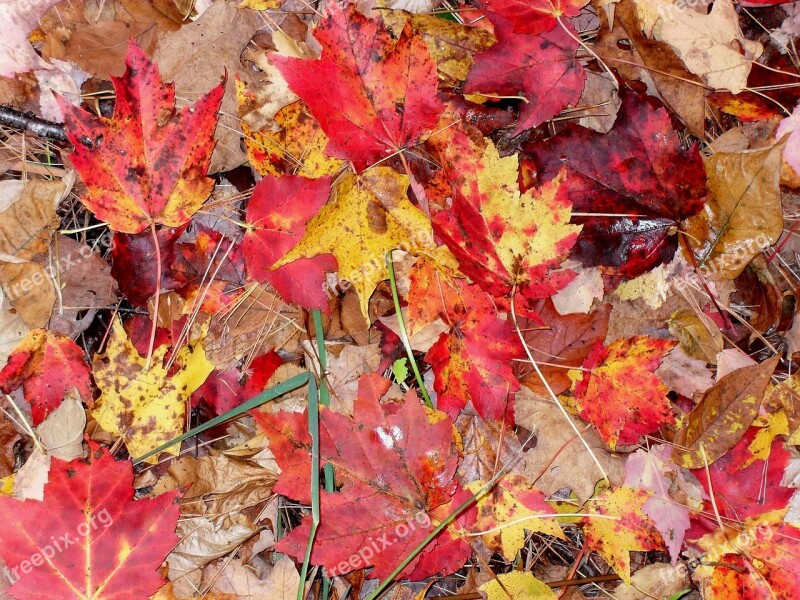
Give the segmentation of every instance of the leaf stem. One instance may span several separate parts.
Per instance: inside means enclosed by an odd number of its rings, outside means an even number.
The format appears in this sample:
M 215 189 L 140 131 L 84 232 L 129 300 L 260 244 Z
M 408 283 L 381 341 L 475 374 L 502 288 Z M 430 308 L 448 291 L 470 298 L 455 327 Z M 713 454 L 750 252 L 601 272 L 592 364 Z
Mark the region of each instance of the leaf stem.
M 156 272 L 156 286 L 150 338 L 146 360 L 143 371 L 147 372 L 151 365 L 157 328 L 161 289 L 162 267 L 162 261 L 159 242 L 156 231 L 155 222 L 151 222 L 151 227 L 150 227 L 155 249 L 157 271 Z
M 421 375 L 410 344 L 401 309 L 397 288 L 392 253 L 391 249 L 386 255 L 386 260 L 390 278 L 390 284 L 394 306 L 396 313 L 401 340 L 404 346 L 416 380 L 426 405 L 431 409 L 435 409 L 427 391 L 424 381 Z

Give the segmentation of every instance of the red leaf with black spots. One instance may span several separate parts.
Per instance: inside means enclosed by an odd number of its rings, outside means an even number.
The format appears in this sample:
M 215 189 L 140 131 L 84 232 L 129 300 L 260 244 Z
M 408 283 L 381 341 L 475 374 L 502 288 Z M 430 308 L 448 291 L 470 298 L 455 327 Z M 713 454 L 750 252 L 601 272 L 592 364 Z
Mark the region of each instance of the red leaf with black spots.
M 191 105 L 176 111 L 174 84 L 163 82 L 157 67 L 137 44 L 131 39 L 126 62 L 127 68 L 122 78 L 112 77 L 116 98 L 113 118 L 97 117 L 59 97 L 59 105 L 63 111 L 68 139 L 75 147 L 69 158 L 86 185 L 88 191 L 80 198 L 99 220 L 107 222 L 112 230 L 134 235 L 155 224 L 178 227 L 186 223 L 200 207 L 213 189 L 214 181 L 206 176 L 215 142 L 213 135 L 217 124 L 217 115 L 224 92 L 224 81 Z
M 576 125 L 568 125 L 565 131 L 545 143 L 529 144 L 527 148 L 541 180 L 548 181 L 566 164 L 570 175 L 567 181 L 568 193 L 574 212 L 619 216 L 576 217 L 574 221 L 585 225 L 571 254 L 585 265 L 614 267 L 619 275 L 630 279 L 672 259 L 678 243 L 677 228 L 682 220 L 700 211 L 705 201 L 706 179 L 704 164 L 696 146 L 683 150 L 666 111 L 629 91 L 624 96 L 615 127 L 607 134 L 592 133 Z

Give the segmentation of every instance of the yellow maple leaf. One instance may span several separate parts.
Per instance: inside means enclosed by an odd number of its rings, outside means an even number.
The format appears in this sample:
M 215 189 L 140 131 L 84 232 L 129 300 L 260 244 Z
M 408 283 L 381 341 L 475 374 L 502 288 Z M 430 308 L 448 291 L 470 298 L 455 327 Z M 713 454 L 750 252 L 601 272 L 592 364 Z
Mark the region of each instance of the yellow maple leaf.
M 477 503 L 478 515 L 473 531 L 483 532 L 482 539 L 491 550 L 500 550 L 508 561 L 512 561 L 519 550 L 524 546 L 526 538 L 525 530 L 541 533 L 564 539 L 564 535 L 555 518 L 542 516 L 556 512 L 544 501 L 545 495 L 531 486 L 523 476 L 509 473 L 491 491 L 480 498 Z M 471 492 L 477 492 L 486 482 L 476 481 L 466 486 Z
M 545 582 L 538 580 L 531 572 L 512 571 L 512 572 L 499 575 L 495 578 L 480 586 L 480 590 L 487 595 L 488 600 L 506 600 L 510 597 L 516 600 L 554 600 L 558 597 Z
M 586 503 L 586 512 L 590 515 L 585 518 L 584 531 L 587 543 L 609 564 L 625 583 L 631 585 L 630 560 L 629 551 L 646 551 L 665 548 L 662 539 L 651 519 L 644 514 L 643 506 L 653 493 L 645 490 L 622 487 L 602 492 Z
M 335 200 L 323 207 L 319 213 L 307 223 L 305 235 L 300 242 L 272 268 L 276 268 L 300 258 L 307 258 L 326 253 L 334 254 L 338 262 L 340 278 L 349 282 L 359 296 L 362 313 L 367 319 L 369 299 L 377 284 L 389 276 L 385 261 L 387 251 L 398 248 L 414 253 L 433 251 L 435 247 L 431 225 L 427 216 L 406 198 L 409 177 L 397 173 L 389 167 L 375 167 L 359 175 L 347 174 L 339 179 L 333 193 Z
M 140 355 L 129 339 L 119 319 L 115 319 L 105 353 L 96 355 L 93 364 L 94 379 L 102 393 L 91 414 L 103 429 L 124 439 L 130 454 L 135 457 L 143 455 L 183 433 L 186 402 L 191 394 L 203 383 L 214 367 L 207 359 L 202 343 L 184 347 L 178 352 L 177 363 L 181 367 L 175 374 L 169 374 L 162 364 L 167 348 L 166 344 L 153 352 L 150 370 L 144 371 L 146 359 Z M 179 449 L 177 445 L 166 451 L 177 456 Z M 155 463 L 158 457 L 152 456 L 147 462 Z

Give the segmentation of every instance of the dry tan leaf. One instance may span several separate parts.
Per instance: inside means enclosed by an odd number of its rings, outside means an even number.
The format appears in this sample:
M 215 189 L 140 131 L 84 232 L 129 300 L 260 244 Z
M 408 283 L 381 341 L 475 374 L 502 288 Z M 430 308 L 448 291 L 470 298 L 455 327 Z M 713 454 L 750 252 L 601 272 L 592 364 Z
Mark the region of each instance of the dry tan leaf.
M 631 586 L 624 583 L 617 586 L 611 595 L 615 600 L 649 600 L 653 598 L 665 598 L 670 597 L 690 587 L 689 572 L 683 564 L 673 566 L 666 563 L 655 563 L 641 568 L 634 573 L 631 578 Z
M 719 352 L 717 356 L 717 371 L 716 376 L 717 380 L 734 371 L 749 366 L 753 366 L 757 364 L 752 358 L 737 348 L 731 348 Z
M 65 396 L 62 402 L 36 429 L 38 437 L 50 455 L 65 461 L 70 461 L 83 455 L 83 439 L 86 422 L 86 413 L 76 389 L 72 388 Z
M 757 365 L 740 369 L 723 377 L 712 387 L 706 391 L 698 404 L 686 418 L 684 426 L 678 432 L 674 441 L 675 445 L 674 459 L 677 464 L 685 468 L 700 468 L 712 463 L 721 457 L 740 440 L 758 413 L 766 387 L 781 356 L 776 356 Z
M 168 32 L 161 35 L 153 59 L 165 81 L 175 81 L 176 97 L 187 103 L 193 102 L 223 76 L 226 68 L 228 75 L 225 94 L 220 111 L 220 119 L 216 134 L 217 142 L 208 173 L 227 171 L 240 165 L 247 159 L 240 147 L 242 134 L 236 114 L 235 74 L 243 70 L 240 61 L 240 57 L 253 35 L 264 24 L 257 12 L 246 9 L 238 9 L 234 2 L 214 2 L 197 20 L 174 32 Z
M 521 444 L 514 434 L 499 421 L 485 420 L 475 415 L 470 415 L 462 413 L 456 418 L 456 426 L 461 436 L 463 447 L 463 458 L 458 467 L 458 476 L 465 485 L 477 481 L 487 481 L 495 475 L 498 467 L 503 467 L 509 464 L 514 464 L 508 472 L 522 474 L 524 467 L 524 461 L 514 462 L 521 449 Z M 502 448 L 499 447 L 502 439 Z
M 684 228 L 698 258 L 701 273 L 706 277 L 715 280 L 736 278 L 756 255 L 776 242 L 783 231 L 783 222 L 779 184 L 782 151 L 785 145 L 784 141 L 770 147 L 734 153 L 719 153 L 706 160 L 709 194 L 709 198 L 702 212 L 684 222 Z
M 716 0 L 707 15 L 704 6 L 696 10 L 685 2 L 681 3 L 668 0 L 635 0 L 644 32 L 652 28 L 652 37 L 670 45 L 692 73 L 702 78 L 709 86 L 739 94 L 746 86 L 752 62 L 761 55 L 763 48 L 759 42 L 749 40 L 743 36 L 739 26 L 738 15 L 732 0 Z
M 711 372 L 706 366 L 706 361 L 690 357 L 685 353 L 681 347 L 677 346 L 670 351 L 664 358 L 655 373 L 667 386 L 671 390 L 691 399 L 695 393 L 704 392 L 715 383 Z
M 50 254 L 42 255 L 36 260 L 60 285 L 59 301 L 50 319 L 49 329 L 73 338 L 87 329 L 92 322 L 98 310 L 116 303 L 117 299 L 117 285 L 111 274 L 111 267 L 102 257 L 99 252 L 66 236 L 60 235 L 55 238 Z M 103 241 L 107 239 L 109 243 L 111 238 L 102 237 L 98 250 L 104 250 Z
M 68 191 L 66 184 L 59 180 L 48 181 L 32 180 L 25 184 L 20 181 L 0 181 L 0 253 L 17 257 L 23 260 L 30 260 L 33 256 L 47 250 L 52 232 L 58 225 L 59 219 L 55 212 L 58 205 Z
M 584 445 L 565 421 L 565 417 L 552 400 L 537 396 L 524 387 L 517 393 L 515 400 L 515 419 L 518 424 L 536 433 L 535 446 L 525 452 L 525 473 L 531 483 L 547 495 L 552 494 L 563 488 L 571 489 L 581 503 L 593 496 L 595 484 L 603 477 Z M 579 430 L 585 430 L 583 436 L 608 475 L 612 485 L 620 485 L 624 479 L 624 459 L 608 452 L 594 429 L 586 429 L 586 425 L 576 419 L 575 423 Z
M 705 90 L 699 79 L 687 71 L 684 64 L 669 45 L 659 41 L 648 39 L 643 36 L 633 0 L 622 0 L 616 5 L 613 27 L 603 27 L 594 48 L 598 55 L 625 78 L 640 80 L 648 86 L 648 92 L 661 98 L 678 116 L 695 136 L 705 138 Z M 606 15 L 601 15 L 603 21 Z
M 231 311 L 216 315 L 212 321 L 205 344 L 207 356 L 217 369 L 224 370 L 235 365 L 244 357 L 254 357 L 274 349 L 283 349 L 290 353 L 295 350 L 298 335 L 302 330 L 298 322 L 298 314 L 297 309 L 286 304 L 266 286 L 259 285 L 253 287 L 238 300 Z
M 12 474 L 16 465 L 16 459 L 14 449 L 16 444 L 21 438 L 20 434 L 9 417 L 4 412 L 0 416 L 0 478 L 4 478 Z
M 242 543 L 257 533 L 259 529 L 244 515 L 236 513 L 216 518 L 200 517 L 187 518 L 179 520 L 176 532 L 182 539 L 166 559 L 169 564 L 169 577 L 172 581 L 233 551 Z
M 233 595 L 236 599 L 268 600 L 294 600 L 297 596 L 297 590 L 300 583 L 300 577 L 294 562 L 284 555 L 272 568 L 265 579 L 259 579 L 253 571 L 242 564 L 241 559 L 234 559 L 230 561 L 221 561 L 209 565 L 203 570 L 204 580 L 213 583 L 211 592 Z
M 713 364 L 717 364 L 717 354 L 724 348 L 724 341 L 722 333 L 714 321 L 706 315 L 687 308 L 681 308 L 673 313 L 668 321 L 669 330 L 672 335 L 679 340 L 680 345 L 689 356 Z

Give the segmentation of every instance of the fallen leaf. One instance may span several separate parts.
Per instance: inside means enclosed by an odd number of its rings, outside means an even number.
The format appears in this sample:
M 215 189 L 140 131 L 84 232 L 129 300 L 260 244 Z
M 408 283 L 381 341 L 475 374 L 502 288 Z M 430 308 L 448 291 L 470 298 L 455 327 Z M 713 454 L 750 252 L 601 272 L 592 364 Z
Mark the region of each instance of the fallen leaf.
M 133 500 L 131 461 L 115 462 L 105 449 L 91 442 L 89 458 L 69 462 L 53 459 L 48 482 L 44 488 L 44 501 L 28 500 L 22 503 L 12 498 L 0 498 L 0 525 L 4 541 L 0 553 L 14 579 L 10 592 L 17 599 L 35 599 L 45 588 L 53 598 L 95 597 L 141 599 L 153 593 L 164 583 L 157 569 L 170 549 L 177 541 L 174 530 L 179 514 L 176 492 L 149 499 Z
M 489 49 L 476 54 L 464 88 L 465 93 L 519 97 L 525 99 L 520 108 L 519 119 L 513 134 L 535 127 L 555 116 L 569 105 L 576 105 L 581 95 L 586 77 L 584 70 L 576 55 L 578 47 L 577 36 L 571 24 L 564 24 L 566 30 L 561 28 L 533 35 L 526 35 L 512 31 L 512 22 L 495 14 L 490 16 L 498 42 Z
M 675 422 L 670 401 L 666 398 L 667 388 L 654 373 L 666 353 L 675 345 L 675 341 L 641 336 L 627 339 L 618 339 L 606 348 L 598 343 L 583 363 L 583 370 L 575 385 L 574 394 L 580 409 L 580 415 L 596 426 L 603 440 L 614 450 L 617 443 L 626 444 L 636 443 L 642 435 L 653 433 L 663 426 Z
M 553 30 L 559 22 L 564 26 L 562 17 L 572 18 L 578 16 L 582 8 L 588 3 L 584 0 L 535 0 L 526 2 L 522 0 L 490 0 L 488 7 L 490 11 L 498 14 L 511 21 L 515 32 L 534 35 Z
M 323 564 L 328 573 L 337 574 L 372 566 L 372 577 L 386 577 L 434 527 L 432 519 L 442 519 L 468 497 L 454 478 L 459 455 L 453 423 L 441 413 L 424 409 L 412 392 L 402 404 L 379 404 L 377 394 L 364 392 L 356 400 L 353 419 L 322 408 L 320 418 L 320 460 L 335 465 L 338 492 L 320 491 L 321 510 L 329 516 L 318 527 L 310 559 L 313 564 Z M 306 413 L 281 413 L 271 415 L 256 412 L 254 416 L 269 438 L 271 448 L 282 469 L 275 491 L 303 502 L 310 502 L 310 439 Z M 460 539 L 445 529 L 398 576 L 419 580 L 437 572 L 453 572 L 462 566 L 471 549 Z M 277 544 L 276 550 L 298 557 L 305 555 L 310 523 L 309 515 Z M 457 520 L 458 527 L 469 527 L 474 520 L 474 511 Z M 338 442 L 343 439 L 350 440 L 346 445 Z
M 169 374 L 162 364 L 168 346 L 161 346 L 152 353 L 149 370 L 144 369 L 148 361 L 137 352 L 124 330 L 120 321 L 115 319 L 104 353 L 95 356 L 93 363 L 93 376 L 101 393 L 91 414 L 105 431 L 123 438 L 131 456 L 139 457 L 180 435 L 185 427 L 185 410 L 189 396 L 200 386 L 214 368 L 207 358 L 201 342 L 181 348 L 177 355 L 178 372 Z M 179 455 L 178 445 L 164 451 L 173 455 Z M 154 464 L 158 458 L 154 456 L 147 460 Z
M 676 447 L 675 462 L 685 468 L 700 468 L 713 463 L 724 455 L 739 441 L 757 415 L 766 387 L 779 359 L 778 355 L 757 365 L 742 368 L 723 377 L 713 386 L 706 391 L 697 405 L 686 418 L 684 426 L 678 431 L 675 441 Z
M 0 5 L 0 22 L 6 24 L 5 30 L 6 34 L 0 52 L 0 77 L 13 77 L 18 74 L 38 68 L 46 68 L 51 67 L 40 58 L 28 40 L 29 34 L 38 27 L 39 20 L 48 10 L 52 6 L 58 3 L 58 0 L 27 0 L 23 2 L 5 2 Z
M 433 246 L 433 236 L 427 216 L 409 202 L 406 196 L 409 180 L 407 176 L 398 174 L 390 168 L 381 166 L 369 170 L 361 175 L 345 174 L 338 180 L 333 192 L 333 200 L 308 221 L 304 237 L 272 267 L 278 268 L 299 259 L 330 253 L 336 257 L 340 278 L 348 281 L 358 294 L 364 319 L 369 320 L 368 308 L 370 296 L 379 282 L 389 277 L 384 258 L 387 252 L 398 247 L 414 253 Z
M 687 238 L 695 253 L 703 276 L 713 279 L 732 279 L 737 277 L 757 254 L 776 243 L 783 230 L 783 219 L 779 184 L 781 159 L 785 141 L 769 147 L 733 153 L 717 153 L 705 161 L 708 179 L 709 199 L 702 212 L 688 220 L 684 228 L 688 233 Z
M 30 332 L 11 354 L 8 362 L 0 372 L 0 388 L 5 394 L 22 386 L 27 400 L 31 407 L 33 426 L 41 424 L 49 413 L 58 407 L 70 389 L 76 388 L 80 398 L 91 407 L 93 403 L 93 397 L 90 380 L 90 369 L 86 362 L 83 350 L 70 339 L 43 329 L 37 329 Z
M 275 269 L 270 268 L 300 242 L 306 232 L 306 222 L 319 212 L 328 199 L 331 182 L 329 176 L 315 179 L 289 175 L 285 175 L 279 178 L 267 176 L 256 185 L 246 213 L 247 230 L 242 245 L 249 274 L 261 283 L 269 282 L 287 303 L 293 303 L 328 313 L 328 298 L 324 288 L 326 272 L 336 271 L 336 260 L 329 254 L 321 254 L 311 258 L 301 258 Z
M 688 355 L 694 358 L 701 359 L 708 363 L 717 364 L 717 354 L 722 351 L 724 344 L 723 335 L 719 328 L 710 317 L 687 308 L 682 308 L 672 314 L 668 322 L 670 333 L 679 340 L 680 345 Z
M 600 554 L 626 584 L 631 584 L 630 561 L 629 552 L 634 551 L 649 551 L 663 548 L 663 542 L 652 521 L 644 515 L 643 507 L 652 494 L 647 491 L 621 487 L 602 492 L 587 502 L 583 511 L 588 515 L 601 515 L 600 517 L 584 516 L 584 532 L 588 545 Z M 613 518 L 601 518 L 606 515 Z
M 129 46 L 126 72 L 122 78 L 113 78 L 117 99 L 113 118 L 94 118 L 84 111 L 62 100 L 60 104 L 65 116 L 68 138 L 75 148 L 70 158 L 88 189 L 81 199 L 99 220 L 107 221 L 114 231 L 135 234 L 157 223 L 173 227 L 184 225 L 198 209 L 213 189 L 213 181 L 205 176 L 213 148 L 212 133 L 217 123 L 217 113 L 224 90 L 221 83 L 193 105 L 176 112 L 174 84 L 164 84 L 157 68 L 133 41 Z
M 488 600 L 504 600 L 510 596 L 517 600 L 554 600 L 559 597 L 551 590 L 547 584 L 539 580 L 531 572 L 512 571 L 512 572 L 496 575 L 497 579 L 493 579 L 479 587 L 487 596 Z

